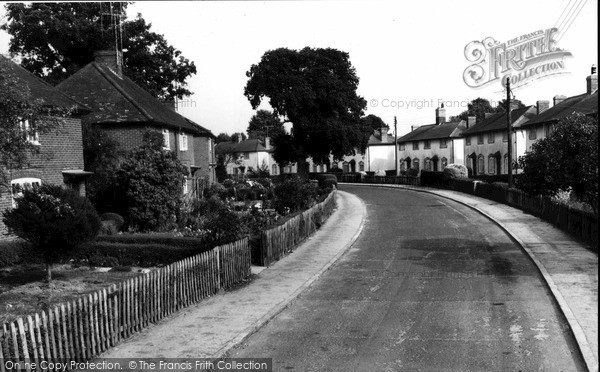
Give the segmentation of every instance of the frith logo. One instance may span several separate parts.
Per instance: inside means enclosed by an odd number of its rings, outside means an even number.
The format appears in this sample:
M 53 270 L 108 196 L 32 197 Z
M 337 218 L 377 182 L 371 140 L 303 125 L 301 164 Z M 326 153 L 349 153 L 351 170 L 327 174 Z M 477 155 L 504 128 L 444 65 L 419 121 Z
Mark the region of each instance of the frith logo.
M 490 37 L 486 38 L 481 41 L 473 41 L 465 47 L 465 57 L 472 64 L 465 69 L 463 76 L 465 83 L 472 88 L 479 88 L 497 82 L 501 85 L 508 76 L 513 88 L 522 86 L 536 79 L 553 75 L 565 73 L 564 57 L 572 56 L 570 52 L 560 49 L 554 38 L 558 31 L 557 27 L 544 30 L 540 30 L 512 39 L 507 42 L 501 43 Z

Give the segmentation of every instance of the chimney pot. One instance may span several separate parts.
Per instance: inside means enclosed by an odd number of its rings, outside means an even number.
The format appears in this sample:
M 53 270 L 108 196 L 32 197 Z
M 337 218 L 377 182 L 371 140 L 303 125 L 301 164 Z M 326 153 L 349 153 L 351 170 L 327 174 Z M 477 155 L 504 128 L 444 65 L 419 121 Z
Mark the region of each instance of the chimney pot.
M 567 97 L 563 95 L 557 95 L 553 97 L 553 105 L 555 106 L 565 100 Z
M 444 105 L 442 102 L 441 107 L 440 107 L 435 110 L 436 114 L 436 124 L 438 125 L 446 122 L 446 111 L 444 107 Z
M 597 91 L 598 87 L 597 86 L 597 79 L 596 66 L 592 64 L 591 71 L 591 75 L 589 75 L 586 79 L 587 90 L 587 94 L 592 94 Z
M 550 105 L 549 101 L 547 100 L 539 100 L 536 102 L 537 110 L 537 115 L 538 115 L 545 111 L 549 109 Z
M 123 77 L 122 66 L 123 68 L 123 56 L 121 51 L 109 50 L 101 50 L 94 53 L 94 58 L 97 63 L 108 68 L 119 77 Z
M 264 144 L 265 142 L 265 149 L 270 150 L 271 145 L 270 144 L 270 137 L 265 137 Z
M 387 142 L 388 136 L 388 128 L 384 127 L 383 126 L 380 130 L 381 136 L 381 141 L 383 142 Z

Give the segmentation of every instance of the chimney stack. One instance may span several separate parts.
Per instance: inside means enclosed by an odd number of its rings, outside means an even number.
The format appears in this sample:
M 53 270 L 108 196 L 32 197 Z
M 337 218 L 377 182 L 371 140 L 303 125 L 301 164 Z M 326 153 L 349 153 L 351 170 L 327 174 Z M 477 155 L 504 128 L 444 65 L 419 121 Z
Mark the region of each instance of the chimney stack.
M 566 99 L 567 97 L 563 95 L 557 95 L 553 97 L 553 105 L 555 106 L 557 105 Z
M 494 113 L 487 112 L 485 113 L 484 114 L 485 119 L 486 119 L 492 116 L 493 114 Z
M 549 109 L 550 105 L 549 107 L 550 104 L 548 100 L 539 100 L 536 102 L 537 110 L 537 115 L 538 115 L 545 111 Z
M 476 116 L 468 116 L 467 118 L 466 127 L 469 128 L 470 128 L 476 124 Z
M 387 142 L 388 138 L 388 129 L 387 127 L 383 127 L 380 129 L 381 137 L 381 141 L 383 142 Z
M 265 137 L 264 143 L 265 149 L 270 150 L 271 145 L 270 144 L 270 137 Z
M 101 65 L 110 69 L 114 73 L 121 78 L 123 77 L 123 56 L 121 51 L 111 50 L 102 50 L 94 52 L 94 58 L 97 63 Z
M 591 75 L 590 75 L 586 78 L 587 88 L 587 94 L 593 94 L 598 89 L 597 84 L 597 78 L 596 65 L 592 65 L 591 70 Z
M 421 126 L 419 125 L 411 125 L 411 131 L 413 131 Z
M 443 102 L 440 107 L 436 109 L 436 124 L 438 125 L 446 122 L 446 113 Z
M 236 139 L 238 140 L 235 142 L 239 143 L 242 142 L 242 133 L 237 133 Z

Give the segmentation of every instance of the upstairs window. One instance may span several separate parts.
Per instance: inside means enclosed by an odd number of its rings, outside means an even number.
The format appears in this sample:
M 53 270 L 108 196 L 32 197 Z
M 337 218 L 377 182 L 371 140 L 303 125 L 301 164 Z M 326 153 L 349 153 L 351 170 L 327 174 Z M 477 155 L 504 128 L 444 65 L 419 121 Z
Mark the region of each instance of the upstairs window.
M 31 123 L 29 119 L 23 119 L 25 120 L 20 120 L 19 125 L 20 128 L 24 135 L 26 140 L 30 143 L 35 145 L 39 145 L 39 137 L 37 132 L 32 121 Z
M 399 151 L 405 151 L 405 145 L 406 144 L 403 143 L 399 144 Z
M 466 145 L 469 146 L 471 145 L 471 136 L 467 136 L 466 139 Z
M 425 140 L 424 143 L 424 149 L 429 149 L 431 148 L 431 144 L 429 140 Z
M 413 150 L 419 150 L 419 142 L 413 142 L 412 145 Z
M 170 141 L 169 130 L 167 129 L 163 129 L 163 149 L 168 150 L 170 150 Z
M 481 134 L 477 136 L 477 143 L 480 144 L 484 144 L 484 136 L 485 135 Z
M 490 143 L 490 144 L 495 142 L 495 134 L 494 132 L 490 132 L 489 134 L 488 132 L 488 137 L 487 142 Z
M 250 159 L 250 153 L 248 152 L 244 152 L 242 156 L 243 156 L 243 158 L 247 160 Z
M 447 148 L 447 139 L 441 139 L 440 142 L 440 148 Z
M 502 141 L 504 142 L 508 142 L 508 131 L 503 131 L 502 134 Z
M 188 136 L 185 134 L 181 134 L 179 135 L 180 147 L 180 151 L 187 151 L 188 149 Z
M 537 139 L 537 132 L 536 128 L 533 128 L 529 130 L 529 138 L 530 140 L 534 140 Z

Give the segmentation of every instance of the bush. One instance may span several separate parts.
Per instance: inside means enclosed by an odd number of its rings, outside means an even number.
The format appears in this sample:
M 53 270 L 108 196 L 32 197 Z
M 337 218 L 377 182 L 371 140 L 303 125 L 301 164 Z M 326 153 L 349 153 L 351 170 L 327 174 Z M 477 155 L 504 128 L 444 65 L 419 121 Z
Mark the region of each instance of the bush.
M 145 267 L 166 265 L 203 252 L 203 250 L 186 246 L 155 244 L 127 243 L 120 243 L 104 241 L 94 241 L 82 245 L 74 258 L 80 261 L 86 261 L 93 266 L 138 266 Z
M 458 179 L 468 179 L 468 172 L 467 168 L 463 165 L 459 164 L 454 164 L 454 163 L 446 166 L 443 171 L 443 180 L 448 181 Z
M 415 168 L 410 168 L 406 171 L 406 175 L 410 177 L 418 177 L 419 175 L 419 170 Z
M 104 213 L 99 217 L 102 222 L 102 233 L 106 235 L 111 235 L 119 232 L 124 224 L 124 218 L 118 214 L 107 212 L 109 213 Z
M 227 197 L 228 191 L 226 187 L 222 184 L 218 183 L 215 182 L 206 189 L 205 188 L 204 196 L 208 198 L 213 197 L 211 196 L 216 196 L 219 198 L 223 199 Z
M 10 232 L 31 243 L 32 250 L 42 257 L 46 267 L 46 280 L 51 281 L 51 268 L 56 261 L 70 253 L 81 244 L 94 238 L 97 234 L 101 225 L 100 219 L 90 202 L 70 189 L 66 189 L 56 185 L 44 184 L 36 188 L 22 190 L 22 196 L 16 198 L 17 207 L 4 211 L 4 222 Z
M 275 208 L 277 212 L 283 215 L 296 211 L 310 207 L 316 200 L 318 195 L 317 187 L 313 184 L 296 176 L 285 180 L 275 186 L 274 195 L 275 193 Z
M 337 188 L 338 184 L 336 176 L 331 174 L 318 174 L 316 177 L 318 184 L 321 189 L 328 190 L 332 188 Z
M 7 267 L 17 264 L 21 262 L 24 254 L 23 243 L 16 241 L 7 241 L 5 242 L 0 242 L 0 268 Z
M 444 176 L 443 172 L 423 171 L 422 171 L 420 176 L 421 186 L 441 187 L 444 185 L 444 181 L 445 181 L 443 177 Z

